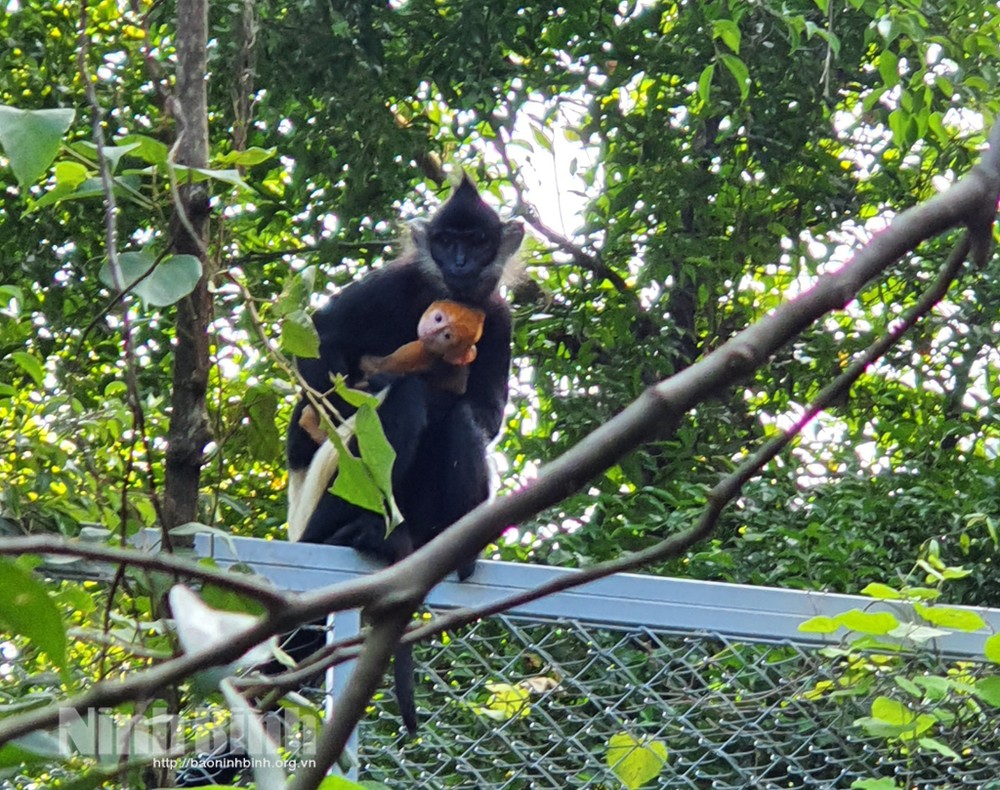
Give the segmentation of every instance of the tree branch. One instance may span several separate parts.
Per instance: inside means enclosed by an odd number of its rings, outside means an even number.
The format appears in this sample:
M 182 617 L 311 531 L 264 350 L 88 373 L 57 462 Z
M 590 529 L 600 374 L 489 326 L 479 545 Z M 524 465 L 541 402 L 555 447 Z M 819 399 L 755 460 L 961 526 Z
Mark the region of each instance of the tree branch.
M 138 550 L 88 544 L 52 536 L 31 536 L 0 540 L 0 555 L 13 555 L 30 554 L 67 556 L 126 565 L 151 571 L 159 571 L 216 585 L 250 597 L 258 601 L 269 610 L 279 610 L 287 605 L 290 594 L 278 592 L 271 585 L 256 581 L 247 575 L 217 570 L 165 553 L 154 554 Z
M 983 218 L 995 214 L 1000 185 L 1000 120 L 990 132 L 989 145 L 981 163 L 946 192 L 900 214 L 887 229 L 876 235 L 839 271 L 821 276 L 813 287 L 737 335 L 714 352 L 674 376 L 650 388 L 622 412 L 541 469 L 537 478 L 517 491 L 473 510 L 415 553 L 369 578 L 385 593 L 387 598 L 418 585 L 424 595 L 467 557 L 474 556 L 500 537 L 509 525 L 531 517 L 580 489 L 586 482 L 653 437 L 671 437 L 688 409 L 736 384 L 763 365 L 779 349 L 828 312 L 845 307 L 867 283 L 921 243 L 955 226 L 968 225 L 973 232 L 969 239 L 978 259 L 985 251 Z M 670 557 L 710 532 L 733 486 L 743 485 L 740 477 L 732 476 L 722 482 L 700 524 L 692 531 L 674 537 L 656 547 Z M 326 769 L 340 756 L 329 750 L 313 774 Z M 946 268 L 957 267 L 967 251 L 963 240 L 961 252 Z M 366 662 L 370 650 L 367 644 L 358 661 Z M 329 745 L 335 738 L 325 732 L 320 737 Z M 390 654 L 380 650 L 385 659 L 379 671 L 384 671 Z M 296 790 L 315 786 L 297 781 Z M 946 289 L 950 278 L 939 279 Z M 774 451 L 769 444 L 760 453 Z
M 390 660 L 410 622 L 414 607 L 402 606 L 375 619 L 358 662 L 342 695 L 335 700 L 335 711 L 329 722 L 321 730 L 316 743 L 315 762 L 301 769 L 290 786 L 289 790 L 310 790 L 319 786 L 330 767 L 337 763 L 351 734 L 362 717 L 373 695 L 381 683 Z
M 113 706 L 124 702 L 153 698 L 162 693 L 164 688 L 176 683 L 201 670 L 230 663 L 241 657 L 248 650 L 273 636 L 287 631 L 305 622 L 325 616 L 328 612 L 361 607 L 386 598 L 384 584 L 374 574 L 301 596 L 285 595 L 281 606 L 272 610 L 252 627 L 204 651 L 186 654 L 145 671 L 123 678 L 96 683 L 85 692 L 74 697 L 0 721 L 0 745 L 33 731 L 58 726 L 61 715 L 70 710 L 81 713 L 89 709 Z M 86 548 L 86 553 L 122 550 Z M 167 557 L 158 556 L 156 562 L 172 562 Z M 13 540 L 0 543 L 5 549 L 12 544 Z M 203 576 L 208 570 L 203 568 L 199 571 Z
M 884 355 L 923 317 L 942 299 L 972 247 L 968 232 L 955 248 L 936 279 L 899 323 L 871 345 L 830 384 L 821 391 L 789 429 L 771 440 L 713 488 L 707 496 L 708 507 L 695 527 L 663 540 L 643 550 L 584 569 L 571 576 L 559 578 L 530 590 L 515 594 L 482 607 L 452 611 L 406 633 L 402 642 L 416 642 L 438 633 L 465 625 L 487 616 L 497 614 L 559 592 L 617 573 L 631 571 L 650 564 L 677 557 L 712 533 L 725 506 L 739 494 L 743 486 L 789 445 L 818 414 L 844 397 L 851 387 L 868 367 Z

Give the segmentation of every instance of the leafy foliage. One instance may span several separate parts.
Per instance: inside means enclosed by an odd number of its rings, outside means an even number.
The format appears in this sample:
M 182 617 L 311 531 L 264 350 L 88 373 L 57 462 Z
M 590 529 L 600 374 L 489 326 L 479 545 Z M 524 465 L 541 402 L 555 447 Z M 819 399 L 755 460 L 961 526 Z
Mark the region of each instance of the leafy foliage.
M 0 465 L 0 529 L 4 535 L 51 533 L 118 542 L 157 522 L 173 356 L 178 343 L 174 307 L 201 273 L 190 258 L 169 257 L 171 197 L 179 182 L 200 181 L 213 193 L 213 367 L 208 396 L 213 441 L 206 454 L 198 518 L 227 532 L 279 537 L 284 519 L 280 442 L 292 405 L 292 380 L 279 355 L 316 353 L 306 310 L 389 255 L 394 224 L 435 206 L 445 193 L 441 162 L 473 172 L 497 206 L 522 214 L 536 231 L 524 254 L 527 276 L 509 288 L 517 319 L 512 400 L 497 457 L 504 491 L 513 489 L 657 381 L 681 369 L 838 263 L 899 209 L 932 195 L 970 167 L 997 108 L 1000 17 L 994 5 L 974 0 L 936 4 L 814 0 L 609 3 L 286 2 L 212 4 L 211 99 L 211 167 L 189 172 L 171 161 L 176 129 L 167 107 L 176 38 L 171 4 L 92 2 L 84 31 L 75 3 L 9 3 L 0 23 L 6 50 L 0 97 Z M 942 589 L 940 603 L 998 604 L 996 309 L 1000 288 L 996 261 L 966 275 L 937 314 L 860 381 L 848 399 L 744 491 L 711 541 L 660 573 L 813 589 L 852 590 L 905 573 L 918 553 L 928 575 L 961 565 L 965 572 Z M 507 559 L 583 566 L 647 546 L 699 517 L 708 487 L 793 416 L 848 360 L 910 305 L 941 253 L 930 244 L 846 309 L 805 334 L 744 388 L 698 408 L 670 442 L 653 442 L 532 523 L 517 525 L 492 553 Z M 0 615 L 25 660 L 18 672 L 68 667 L 75 685 L 141 665 L 171 649 L 156 602 L 165 590 L 161 578 L 129 573 L 111 585 L 63 581 L 50 591 L 74 632 L 65 653 L 48 614 L 19 623 Z M 121 283 L 110 270 L 101 170 L 76 59 L 82 44 L 110 144 L 102 151 L 116 199 Z M 355 494 L 378 509 L 386 506 L 382 463 L 360 459 Z M 4 705 L 51 698 L 64 680 L 28 681 Z M 928 626 L 958 628 L 936 603 Z M 29 594 L 43 583 L 12 569 Z M 135 388 L 126 384 L 129 359 L 135 363 Z

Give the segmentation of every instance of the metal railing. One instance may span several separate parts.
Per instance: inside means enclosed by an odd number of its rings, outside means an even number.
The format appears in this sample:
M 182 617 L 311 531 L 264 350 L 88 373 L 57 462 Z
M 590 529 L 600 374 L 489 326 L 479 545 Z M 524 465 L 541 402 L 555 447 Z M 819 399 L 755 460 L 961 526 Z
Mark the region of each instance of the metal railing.
M 856 779 L 892 779 L 898 788 L 967 787 L 1000 789 L 1000 720 L 997 709 L 967 691 L 995 669 L 983 659 L 984 639 L 1000 629 L 1000 610 L 975 609 L 988 626 L 977 633 L 952 633 L 928 642 L 923 649 L 873 658 L 845 649 L 837 637 L 800 633 L 799 624 L 816 615 L 834 616 L 851 609 L 892 611 L 901 620 L 913 619 L 908 605 L 859 597 L 624 574 L 619 574 L 488 618 L 417 648 L 417 704 L 422 720 L 420 737 L 410 742 L 402 735 L 392 693 L 379 694 L 355 741 L 361 778 L 381 781 L 393 788 L 622 788 L 621 742 L 632 743 L 640 758 L 627 767 L 650 788 L 848 788 Z M 199 535 L 195 550 L 225 566 L 245 562 L 282 589 L 302 591 L 356 577 L 374 568 L 350 549 Z M 467 582 L 444 581 L 427 598 L 429 611 L 482 605 L 574 571 L 483 560 Z M 924 741 L 871 733 L 855 722 L 871 714 L 872 701 L 881 696 L 931 717 L 919 732 Z M 923 698 L 897 676 L 951 678 L 946 691 Z M 340 614 L 334 622 L 335 638 L 350 636 L 359 626 L 359 616 Z M 330 688 L 333 710 L 351 667 L 337 667 Z

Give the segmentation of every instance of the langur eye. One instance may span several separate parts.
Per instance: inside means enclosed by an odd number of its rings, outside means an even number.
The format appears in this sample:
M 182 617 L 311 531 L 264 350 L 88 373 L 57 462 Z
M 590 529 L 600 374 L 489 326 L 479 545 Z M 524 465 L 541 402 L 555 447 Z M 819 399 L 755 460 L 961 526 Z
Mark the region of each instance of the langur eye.
M 439 312 L 435 314 L 434 319 L 436 323 L 441 323 L 445 317 Z

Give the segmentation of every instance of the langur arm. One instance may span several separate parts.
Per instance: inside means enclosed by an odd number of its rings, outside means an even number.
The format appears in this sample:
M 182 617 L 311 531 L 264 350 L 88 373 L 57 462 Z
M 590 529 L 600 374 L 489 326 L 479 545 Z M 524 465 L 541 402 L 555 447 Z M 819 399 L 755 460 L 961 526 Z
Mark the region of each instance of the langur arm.
M 414 373 L 422 373 L 428 371 L 436 360 L 421 340 L 416 340 L 403 345 L 390 355 L 381 357 L 370 355 L 364 355 L 360 361 L 360 368 L 367 377 L 380 374 L 403 375 Z

